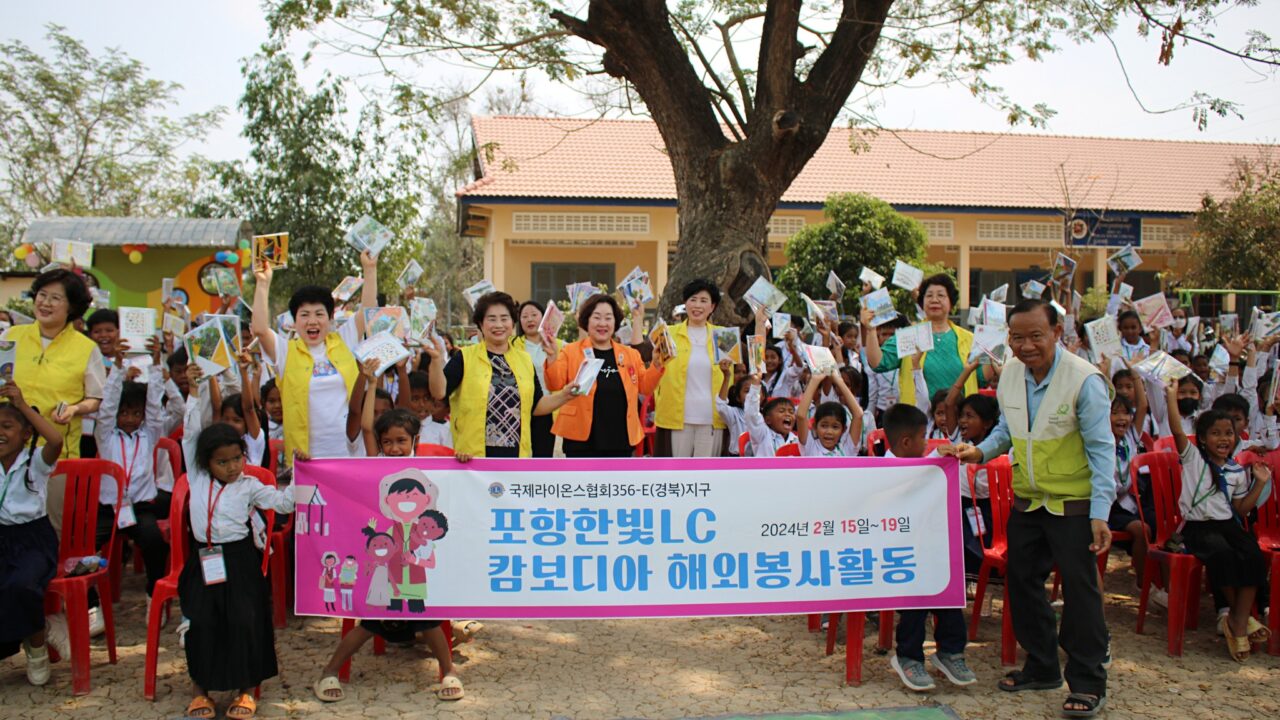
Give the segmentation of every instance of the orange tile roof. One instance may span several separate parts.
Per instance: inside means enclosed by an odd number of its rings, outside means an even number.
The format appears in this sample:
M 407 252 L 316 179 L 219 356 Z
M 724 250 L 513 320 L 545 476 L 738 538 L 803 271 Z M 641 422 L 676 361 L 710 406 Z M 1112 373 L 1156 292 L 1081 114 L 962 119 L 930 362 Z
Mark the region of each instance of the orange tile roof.
M 1234 157 L 1256 155 L 1269 145 L 1130 139 L 1030 134 L 905 130 L 880 132 L 874 136 L 857 135 L 867 143 L 856 154 L 850 147 L 856 131 L 836 127 L 783 197 L 783 203 L 821 203 L 832 192 L 849 191 L 867 193 L 899 206 L 954 206 L 1004 208 L 1080 208 L 1183 213 L 1197 210 L 1203 192 L 1221 194 Z M 613 199 L 670 201 L 676 198 L 673 174 L 655 124 L 637 120 L 590 120 L 520 116 L 473 117 L 472 125 L 483 175 L 457 193 L 461 197 Z

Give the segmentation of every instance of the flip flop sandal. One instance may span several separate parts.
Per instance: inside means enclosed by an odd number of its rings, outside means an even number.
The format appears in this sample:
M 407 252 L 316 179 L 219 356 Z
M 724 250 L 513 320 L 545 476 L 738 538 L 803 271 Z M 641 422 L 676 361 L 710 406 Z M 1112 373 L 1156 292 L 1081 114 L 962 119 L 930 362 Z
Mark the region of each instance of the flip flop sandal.
M 1226 640 L 1227 647 L 1230 657 L 1238 663 L 1244 663 L 1248 657 L 1252 649 L 1251 645 L 1247 637 L 1236 638 L 1232 633 L 1228 622 L 1221 625 L 1222 632 Z
M 483 629 L 484 625 L 477 621 L 467 621 L 460 627 L 460 634 L 466 638 L 468 642 Z
M 1248 638 L 1251 643 L 1260 644 L 1266 643 L 1271 637 L 1271 632 L 1269 628 L 1251 616 L 1248 621 Z
M 241 694 L 232 703 L 228 708 L 226 712 L 226 717 L 230 720 L 250 720 L 256 716 L 256 703 L 251 695 L 247 694 Z
M 187 707 L 185 712 L 185 716 L 191 718 L 206 718 L 210 719 L 216 717 L 216 706 L 213 700 L 207 695 L 202 695 L 193 698 Z
M 1007 684 L 1003 680 L 998 683 L 998 688 L 1003 691 L 1010 692 L 1018 692 L 1026 690 L 1046 690 L 1057 689 L 1062 686 L 1062 679 L 1034 679 L 1024 671 L 1011 671 L 1004 676 L 1005 681 L 1010 679 L 1011 683 Z
M 345 693 L 339 680 L 336 676 L 325 676 L 318 680 L 313 686 L 313 690 L 317 698 L 323 702 L 338 702 L 345 699 Z M 331 695 L 327 693 L 336 691 L 337 695 Z
M 463 699 L 465 695 L 465 691 L 462 683 L 457 676 L 451 674 L 446 676 L 441 680 L 440 688 L 435 691 L 438 698 L 443 701 L 455 701 Z
M 1080 693 L 1070 693 L 1064 702 L 1062 710 L 1065 717 L 1088 718 L 1094 717 L 1106 706 L 1106 697 Z M 1086 706 L 1085 710 L 1071 709 L 1067 706 L 1072 704 Z

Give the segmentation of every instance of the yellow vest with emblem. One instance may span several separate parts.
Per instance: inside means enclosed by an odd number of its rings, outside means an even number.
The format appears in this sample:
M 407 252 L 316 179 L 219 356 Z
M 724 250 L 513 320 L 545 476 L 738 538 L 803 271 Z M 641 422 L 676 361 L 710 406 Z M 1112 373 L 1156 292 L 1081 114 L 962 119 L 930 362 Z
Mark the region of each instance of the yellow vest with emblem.
M 463 380 L 450 396 L 450 420 L 455 452 L 484 458 L 486 445 L 486 419 L 493 370 L 486 345 L 481 342 L 462 348 L 463 368 Z M 531 358 L 522 348 L 510 347 L 504 356 L 515 377 L 520 397 L 520 434 L 519 457 L 531 457 L 531 421 L 534 398 L 535 375 Z
M 15 343 L 15 364 L 12 377 L 22 391 L 26 402 L 39 410 L 41 415 L 50 420 L 57 405 L 63 402 L 71 406 L 85 398 L 84 377 L 88 363 L 96 344 L 76 330 L 70 323 L 44 348 L 38 323 L 11 326 L 5 337 Z M 82 429 L 82 420 L 77 416 L 66 426 L 54 425 L 65 434 L 61 458 L 79 458 Z M 42 438 L 38 444 L 45 444 Z
M 309 453 L 309 417 L 310 386 L 315 362 L 311 352 L 300 338 L 294 338 L 288 342 L 285 369 L 281 382 L 281 395 L 283 408 L 285 455 L 285 462 L 292 467 L 294 449 Z M 348 398 L 360 372 L 355 358 L 338 333 L 331 332 L 325 337 L 326 357 L 343 378 Z
M 677 356 L 667 362 L 663 376 L 655 392 L 656 426 L 663 429 L 682 430 L 684 426 L 686 391 L 686 379 L 690 354 L 693 350 L 688 333 L 687 321 L 669 327 L 672 337 L 676 346 Z M 707 334 L 706 352 L 711 366 L 711 395 L 704 399 L 711 405 L 714 429 L 722 429 L 726 426 L 715 407 L 715 395 L 719 390 L 723 381 L 723 373 L 715 360 L 714 341 L 714 331 L 717 327 L 707 322 L 705 326 Z
M 899 403 L 915 405 L 914 368 L 912 358 L 900 358 L 899 379 Z M 951 322 L 951 329 L 955 331 L 957 338 L 957 351 L 962 365 L 966 363 L 973 346 L 973 334 Z M 965 396 L 977 393 L 979 389 L 978 372 L 973 372 L 966 381 L 964 391 Z M 927 363 L 930 353 L 925 353 L 922 357 L 921 368 Z
M 1025 364 L 1015 359 L 1009 360 L 1002 373 L 997 391 L 998 400 L 1009 430 L 1013 449 L 1013 489 L 1017 497 L 1030 501 L 1029 512 L 1043 507 L 1055 515 L 1063 515 L 1065 500 L 1089 500 L 1091 493 L 1091 474 L 1076 412 L 1076 401 L 1085 380 L 1092 376 L 1103 376 L 1096 367 L 1071 353 L 1059 349 L 1056 368 L 1040 403 L 1034 425 L 1028 426 L 1028 399 Z

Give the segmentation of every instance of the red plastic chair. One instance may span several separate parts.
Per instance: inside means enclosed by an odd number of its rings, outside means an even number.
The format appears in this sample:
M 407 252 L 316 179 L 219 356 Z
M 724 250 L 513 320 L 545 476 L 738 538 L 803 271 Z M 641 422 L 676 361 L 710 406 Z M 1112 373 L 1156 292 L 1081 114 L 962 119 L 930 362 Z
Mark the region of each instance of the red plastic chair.
M 1273 488 L 1270 496 L 1266 502 L 1257 507 L 1257 519 L 1253 525 L 1253 530 L 1258 539 L 1260 547 L 1269 560 L 1270 572 L 1270 589 L 1272 598 L 1280 597 L 1280 557 L 1280 499 Z M 1275 655 L 1280 654 L 1280 612 L 1273 610 L 1269 615 L 1269 628 L 1272 634 L 1267 647 L 1268 654 Z M 1272 470 L 1273 479 L 1280 476 L 1276 474 L 1280 466 L 1280 450 L 1272 450 L 1263 459 Z
M 114 622 L 109 573 L 104 569 L 72 577 L 66 576 L 64 567 L 67 560 L 92 555 L 106 556 L 110 568 L 111 554 L 115 542 L 119 508 L 127 488 L 127 479 L 122 468 L 113 462 L 94 459 L 64 459 L 57 463 L 53 474 L 66 477 L 57 574 L 45 590 L 45 612 L 50 615 L 65 607 L 71 655 L 73 694 L 84 695 L 90 692 L 90 642 L 88 622 L 88 591 L 93 586 L 98 590 L 104 622 L 110 664 L 117 662 Z M 103 548 L 95 547 L 100 488 L 103 476 L 111 476 L 117 485 L 116 511 L 109 540 Z
M 826 652 L 828 656 L 834 653 L 840 618 L 844 616 L 846 634 L 845 684 L 860 685 L 862 680 L 863 649 L 863 640 L 866 612 L 848 612 L 828 615 L 828 624 L 826 640 Z M 892 649 L 892 644 L 894 615 L 893 611 L 880 611 L 879 616 L 880 630 L 877 645 L 878 650 L 884 652 Z
M 434 457 L 452 457 L 456 454 L 453 449 L 443 445 L 427 443 L 417 444 L 415 451 L 415 456 Z
M 739 452 L 738 457 L 746 457 L 746 449 L 750 440 L 750 436 L 748 432 L 741 432 L 737 439 Z
M 175 481 L 170 506 L 170 519 L 172 532 L 171 536 L 168 574 L 162 579 L 157 581 L 153 590 L 150 611 L 147 621 L 147 634 L 144 676 L 144 698 L 155 701 L 159 636 L 162 624 L 161 613 L 168 614 L 168 603 L 177 596 L 178 580 L 185 564 L 190 530 L 188 510 L 189 490 L 187 479 L 184 473 Z
M 984 396 L 993 398 L 997 397 L 997 389 L 993 387 L 985 387 L 978 390 L 978 394 Z
M 278 477 L 280 464 L 283 460 L 284 444 L 283 440 L 272 439 L 268 441 L 268 464 L 267 468 L 274 476 Z
M 931 453 L 938 448 L 952 443 L 949 439 L 935 438 L 927 441 L 926 454 L 927 455 Z
M 992 513 L 991 544 L 989 548 L 984 548 L 973 604 L 972 618 L 969 624 L 969 640 L 976 640 L 987 588 L 992 570 L 998 570 L 1002 576 L 1007 577 L 1008 550 L 1007 523 L 1012 512 L 1014 499 L 1012 469 L 1007 456 L 1000 456 L 983 465 L 968 465 L 971 480 L 978 470 L 985 470 L 987 474 Z M 1016 661 L 1016 639 L 1013 631 L 1007 581 L 1003 586 L 1003 601 L 1001 643 L 1001 660 L 1003 665 L 1013 665 Z
M 293 583 L 288 581 L 291 577 L 293 531 L 294 517 L 291 513 L 279 528 L 272 530 L 270 550 L 270 570 L 273 580 L 273 594 L 277 592 L 286 593 L 273 597 L 273 625 L 277 628 L 284 628 L 286 624 L 286 611 L 292 597 Z M 268 471 L 276 478 L 283 456 L 284 440 L 269 440 L 268 445 Z
M 799 443 L 788 443 L 779 447 L 775 452 L 775 457 L 797 457 L 801 456 L 801 449 Z
M 1193 555 L 1171 552 L 1163 548 L 1173 532 L 1182 522 L 1178 502 L 1181 490 L 1181 469 L 1179 457 L 1172 452 L 1141 453 L 1132 462 L 1130 472 L 1136 487 L 1138 474 L 1144 469 L 1149 473 L 1157 520 L 1155 524 L 1155 539 L 1148 552 L 1139 602 L 1136 632 L 1141 634 L 1144 628 L 1150 588 L 1161 566 L 1168 568 L 1168 655 L 1181 656 L 1185 629 L 1198 627 L 1198 615 L 1203 566 Z
M 641 411 L 640 419 L 644 435 L 641 445 L 642 450 L 638 450 L 637 455 L 640 456 L 646 454 L 653 457 L 656 438 L 656 425 L 649 420 L 649 416 L 654 406 L 654 396 L 651 394 L 645 398 Z
M 264 553 L 262 568 L 263 574 L 269 577 L 271 585 L 273 624 L 276 628 L 285 628 L 287 616 L 287 588 L 289 584 L 287 575 L 285 537 L 284 532 L 274 532 L 275 510 L 265 510 L 267 535 L 265 545 L 268 551 Z M 265 468 L 246 464 L 243 473 L 252 477 L 269 486 L 276 487 L 276 476 Z
M 338 676 L 340 683 L 348 683 L 350 678 L 351 660 L 350 658 L 340 667 Z M 444 621 L 441 626 L 451 653 L 453 648 L 453 635 L 450 621 Z M 375 635 L 373 639 L 374 643 L 374 655 L 379 656 L 385 654 L 386 642 L 381 636 Z M 356 620 L 349 618 L 343 618 L 341 636 L 345 637 L 355 626 Z M 440 679 L 443 680 L 443 672 L 440 672 Z
M 1171 452 L 1176 454 L 1177 452 L 1174 436 L 1170 435 L 1161 437 L 1155 440 L 1153 445 L 1154 449 L 1153 452 Z M 1196 442 L 1195 435 L 1188 435 L 1188 441 L 1190 445 L 1194 446 Z
M 887 437 L 883 428 L 878 428 L 869 432 L 866 439 L 866 444 L 868 449 L 873 456 L 883 457 L 888 448 Z

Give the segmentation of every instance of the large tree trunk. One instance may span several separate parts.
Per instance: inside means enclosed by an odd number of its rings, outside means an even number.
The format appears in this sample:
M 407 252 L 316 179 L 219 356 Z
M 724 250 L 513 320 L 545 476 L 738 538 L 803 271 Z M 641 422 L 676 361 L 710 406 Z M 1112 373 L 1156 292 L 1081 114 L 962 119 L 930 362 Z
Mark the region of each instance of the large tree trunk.
M 661 133 L 675 174 L 679 212 L 679 248 L 658 307 L 663 316 L 682 301 L 681 290 L 688 281 L 702 276 L 714 281 L 725 295 L 715 317 L 720 323 L 746 320 L 738 301 L 756 278 L 768 274 L 766 247 L 768 221 L 783 193 L 822 144 L 877 44 L 882 24 L 894 0 L 843 0 L 840 20 L 827 45 L 801 82 L 796 73 L 800 0 L 768 0 L 760 43 L 755 95 L 746 111 L 745 136 L 733 143 L 725 135 L 712 96 L 672 28 L 664 0 L 590 0 L 585 21 L 556 10 L 550 15 L 570 32 L 605 49 L 602 66 L 609 75 L 629 81 L 643 99 Z

